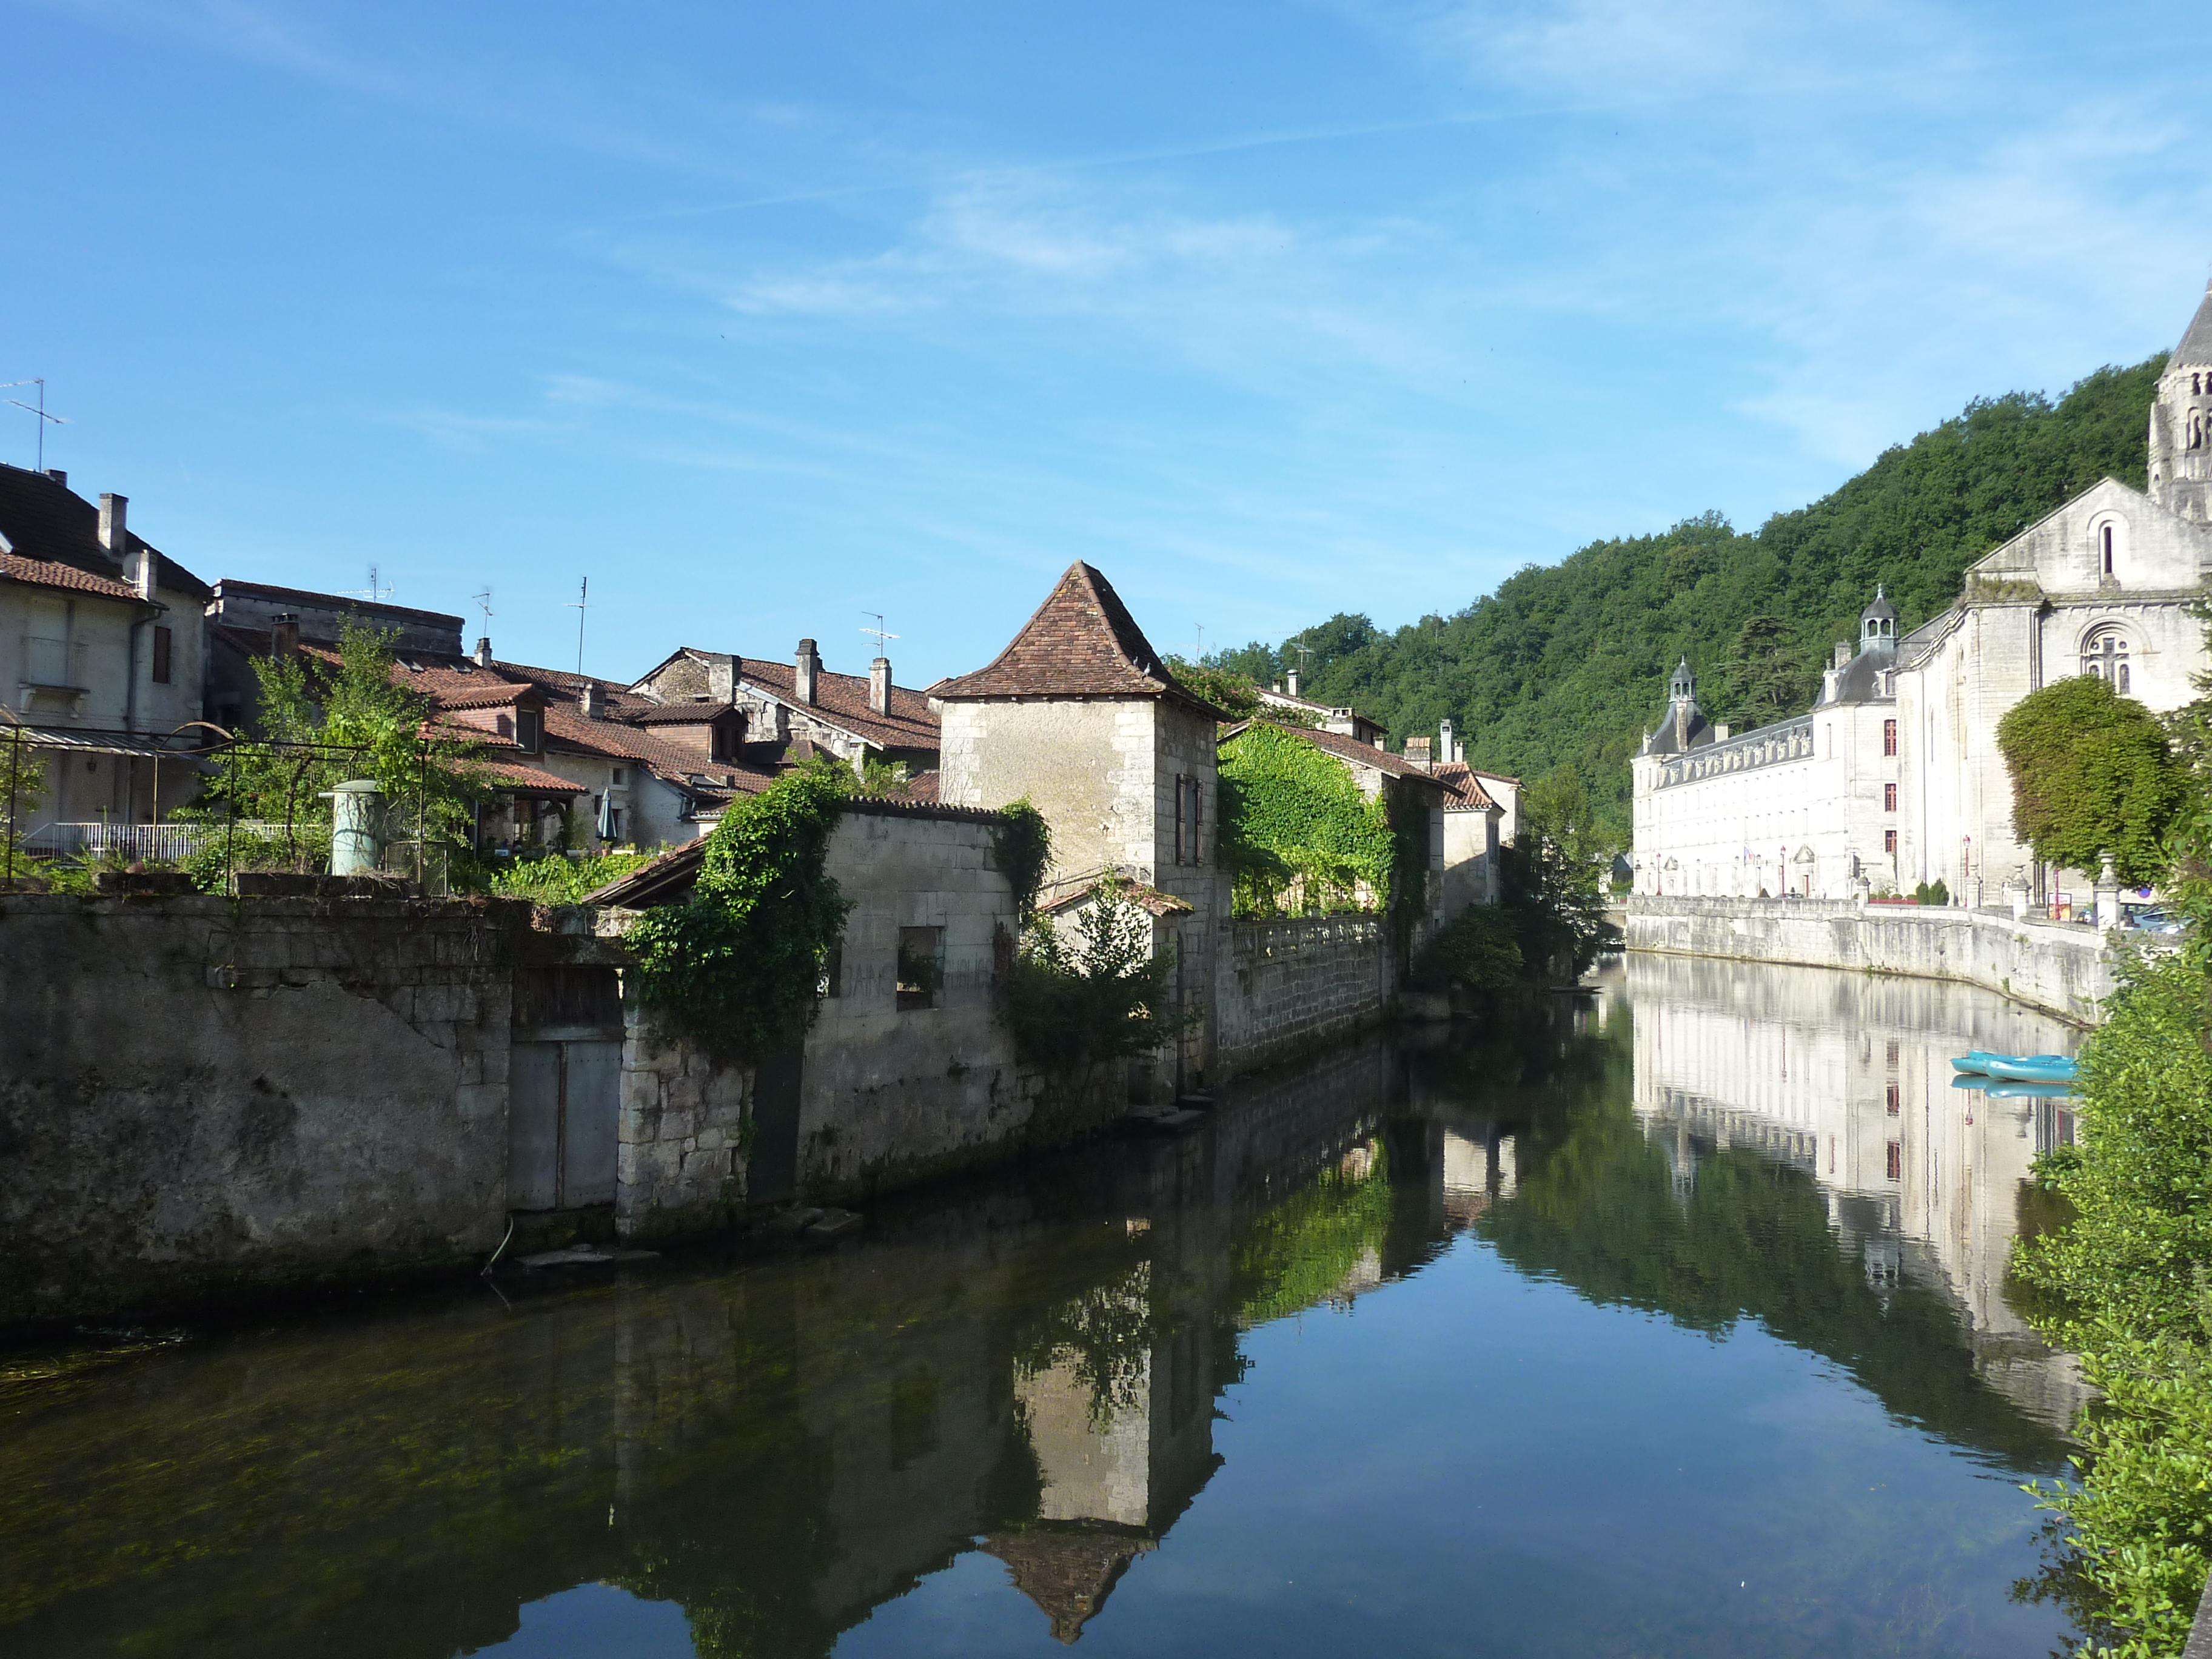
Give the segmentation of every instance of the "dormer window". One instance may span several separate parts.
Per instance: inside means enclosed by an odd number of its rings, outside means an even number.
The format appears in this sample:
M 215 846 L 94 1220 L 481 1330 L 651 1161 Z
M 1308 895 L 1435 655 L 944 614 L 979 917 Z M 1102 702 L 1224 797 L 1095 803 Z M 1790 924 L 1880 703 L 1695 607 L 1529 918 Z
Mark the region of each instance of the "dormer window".
M 518 708 L 515 712 L 514 732 L 517 744 L 524 751 L 535 754 L 540 750 L 542 739 L 541 712 L 533 708 Z

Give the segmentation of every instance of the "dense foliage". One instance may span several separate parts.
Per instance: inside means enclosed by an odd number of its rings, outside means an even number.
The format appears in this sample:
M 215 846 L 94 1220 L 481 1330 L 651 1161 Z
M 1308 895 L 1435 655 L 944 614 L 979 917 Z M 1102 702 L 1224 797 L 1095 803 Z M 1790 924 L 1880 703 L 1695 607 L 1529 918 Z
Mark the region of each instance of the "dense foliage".
M 1103 1063 L 1153 1052 L 1181 1030 L 1182 1018 L 1173 1007 L 1174 952 L 1152 953 L 1150 916 L 1127 897 L 1121 883 L 1109 878 L 1098 882 L 1089 903 L 1072 920 L 1057 925 L 1040 921 L 1028 928 L 1015 961 L 1002 1016 L 1024 1064 L 1062 1076 L 1075 1076 Z
M 490 872 L 486 884 L 490 892 L 500 896 L 523 898 L 541 904 L 574 904 L 599 888 L 627 875 L 655 855 L 640 852 L 611 852 L 594 856 L 566 855 L 556 852 L 532 858 L 518 859 Z
M 2122 883 L 2130 885 L 2155 882 L 2165 872 L 2165 833 L 2180 803 L 2185 782 L 2159 720 L 2142 703 L 2120 696 L 2100 677 L 2085 675 L 2060 679 L 2023 697 L 1999 721 L 1997 737 L 2014 787 L 2014 834 L 2046 863 L 2095 875 L 2106 856 L 2112 859 Z
M 35 821 L 37 808 L 47 792 L 46 753 L 15 737 L 15 727 L 0 726 L 0 856 L 13 860 L 15 875 L 24 874 L 21 844 L 24 826 Z
M 1042 813 L 1025 798 L 1000 809 L 1008 822 L 993 831 L 992 866 L 1007 878 L 1012 889 L 1018 925 L 1026 926 L 1030 920 L 1049 858 L 1049 829 Z
M 394 680 L 391 636 L 349 620 L 344 624 L 335 667 L 304 656 L 254 662 L 258 684 L 253 734 L 224 756 L 189 815 L 267 826 L 209 840 L 191 867 L 203 886 L 218 886 L 229 869 L 257 866 L 317 867 L 327 861 L 331 836 L 330 791 L 342 781 L 366 778 L 378 784 L 383 814 L 379 844 L 418 838 L 441 855 L 469 847 L 477 805 L 485 791 L 474 744 L 460 731 L 432 724 L 430 701 Z
M 643 1004 L 677 1031 L 715 1055 L 747 1060 L 798 1041 L 817 1014 L 821 973 L 851 907 L 826 869 L 827 846 L 851 787 L 851 774 L 825 763 L 785 774 L 759 794 L 732 800 L 708 838 L 694 894 L 683 904 L 647 912 L 629 936 L 638 959 Z
M 1390 902 L 1400 849 L 1386 802 L 1365 797 L 1345 763 L 1293 733 L 1267 722 L 1256 722 L 1221 746 L 1218 859 L 1231 878 L 1233 912 L 1240 917 L 1386 908 Z
M 1364 1256 L 1380 1259 L 1393 1211 L 1388 1149 L 1379 1141 L 1334 1167 L 1324 1168 L 1315 1180 L 1252 1221 L 1230 1254 L 1231 1272 L 1238 1291 L 1238 1322 L 1248 1328 L 1294 1315 L 1341 1292 Z
M 1413 963 L 1410 979 L 1419 989 L 1439 990 L 1453 983 L 1486 992 L 1504 992 L 1520 987 L 1524 978 L 1524 959 L 1513 921 L 1499 906 L 1472 904 L 1434 934 Z
M 1319 701 L 1357 705 L 1402 739 L 1452 718 L 1474 764 L 1515 775 L 1541 775 L 1565 763 L 1579 772 L 1610 835 L 1626 835 L 1629 757 L 1662 705 L 1665 676 L 1685 653 L 1698 673 L 1699 702 L 1713 718 L 1745 728 L 1806 707 L 1819 686 L 1820 665 L 1832 641 L 1856 638 L 1856 616 L 1881 582 L 1910 629 L 1950 605 L 1972 561 L 2107 474 L 2141 488 L 2145 479 L 2145 428 L 2160 358 L 2088 375 L 2054 404 L 2039 394 L 2014 394 L 1973 403 L 1960 416 L 1887 453 L 1830 495 L 1744 535 L 1711 513 L 1658 534 L 1596 542 L 1553 566 L 1525 568 L 1466 609 L 1384 633 L 1363 615 L 1339 615 L 1276 646 L 1257 643 L 1212 655 L 1209 661 L 1266 684 L 1309 651 L 1306 693 Z

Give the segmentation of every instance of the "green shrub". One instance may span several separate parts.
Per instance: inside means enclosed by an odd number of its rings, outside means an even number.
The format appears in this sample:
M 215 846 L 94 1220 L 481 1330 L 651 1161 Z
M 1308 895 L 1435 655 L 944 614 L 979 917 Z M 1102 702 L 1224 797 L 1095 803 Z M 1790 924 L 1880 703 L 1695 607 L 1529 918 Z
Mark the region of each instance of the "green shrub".
M 1109 880 L 1099 883 L 1092 902 L 1071 925 L 1036 924 L 1029 929 L 1013 966 L 1002 1017 L 1024 1063 L 1047 1071 L 1069 1075 L 1102 1062 L 1153 1052 L 1181 1030 L 1184 1020 L 1172 1007 L 1174 953 L 1152 954 L 1149 917 Z
M 2212 1056 L 2207 1056 L 2206 982 L 2191 962 L 2177 955 L 2132 965 L 2080 1059 L 2080 1144 L 2039 1159 L 2038 1176 L 2073 1206 L 2069 1223 L 2015 1246 L 2015 1271 L 2033 1294 L 2021 1307 L 2047 1336 L 2075 1349 L 2102 1399 L 2084 1415 L 2079 1483 L 2030 1489 L 2065 1520 L 2069 1553 L 2066 1595 L 2093 1629 L 2089 1650 L 2142 1659 L 2179 1654 L 2212 1560 Z
M 1479 906 L 1468 908 L 1436 934 L 1423 949 L 1413 969 L 1413 982 L 1419 988 L 1437 990 L 1455 983 L 1473 989 L 1496 992 L 1510 989 L 1524 982 L 1525 963 L 1511 919 L 1495 906 Z
M 654 854 L 638 852 L 615 852 L 591 857 L 553 854 L 518 860 L 492 872 L 487 884 L 489 892 L 500 896 L 525 898 L 541 904 L 575 904 L 593 890 L 627 874 L 649 860 Z

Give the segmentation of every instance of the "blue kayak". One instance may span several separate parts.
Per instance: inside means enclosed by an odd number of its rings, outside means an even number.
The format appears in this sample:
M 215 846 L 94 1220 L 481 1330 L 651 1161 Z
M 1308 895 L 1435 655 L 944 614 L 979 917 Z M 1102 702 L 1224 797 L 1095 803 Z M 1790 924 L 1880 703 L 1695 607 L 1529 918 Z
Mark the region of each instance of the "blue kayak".
M 1973 1050 L 1964 1055 L 1954 1058 L 1951 1062 L 1958 1073 L 1972 1075 L 1986 1075 L 1990 1060 L 2006 1057 L 1987 1051 Z
M 1989 1061 L 1986 1068 L 1990 1076 L 2010 1082 L 2052 1084 L 2071 1084 L 2076 1073 L 2074 1060 L 2057 1054 L 2020 1057 L 1994 1057 Z

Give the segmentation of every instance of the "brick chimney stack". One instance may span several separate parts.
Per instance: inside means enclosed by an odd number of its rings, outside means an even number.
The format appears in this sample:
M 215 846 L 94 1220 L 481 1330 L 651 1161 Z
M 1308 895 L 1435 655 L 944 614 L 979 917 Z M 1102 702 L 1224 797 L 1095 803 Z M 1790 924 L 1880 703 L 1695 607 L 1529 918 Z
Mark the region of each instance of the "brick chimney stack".
M 821 660 L 813 638 L 802 638 L 799 642 L 795 660 L 795 692 L 798 702 L 812 706 L 817 701 L 818 676 L 821 671 Z
M 881 717 L 887 717 L 890 713 L 890 697 L 891 684 L 891 665 L 888 658 L 879 655 L 872 661 L 870 671 L 870 707 L 873 713 Z
M 98 535 L 101 546 L 119 562 L 124 559 L 127 546 L 126 514 L 127 497 L 112 493 L 104 493 L 100 496 Z

